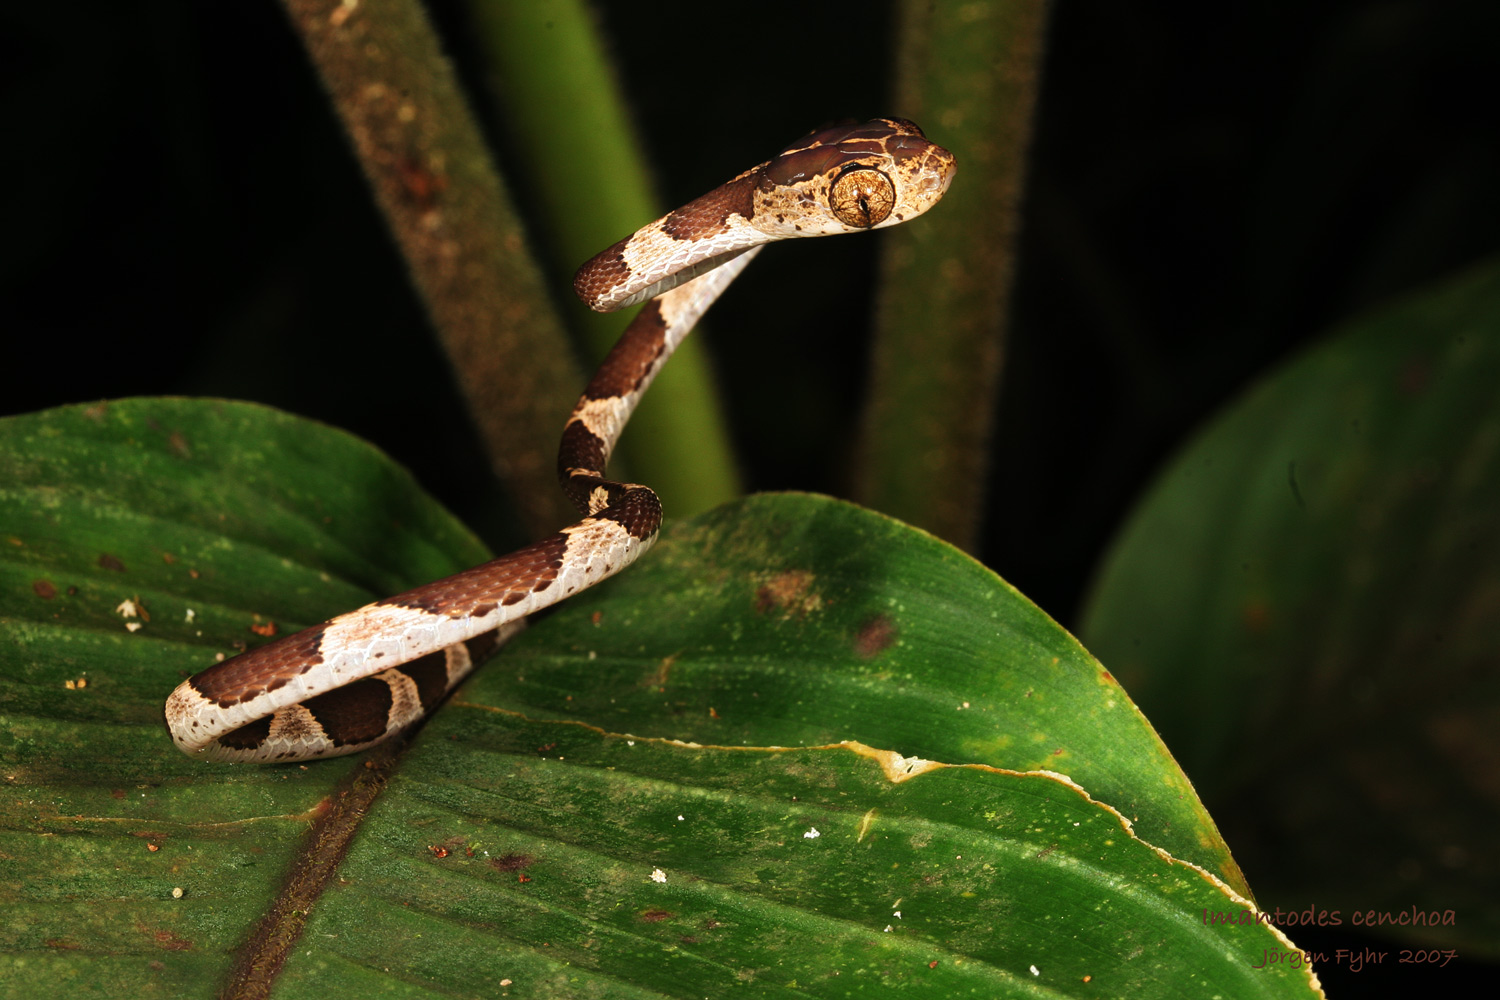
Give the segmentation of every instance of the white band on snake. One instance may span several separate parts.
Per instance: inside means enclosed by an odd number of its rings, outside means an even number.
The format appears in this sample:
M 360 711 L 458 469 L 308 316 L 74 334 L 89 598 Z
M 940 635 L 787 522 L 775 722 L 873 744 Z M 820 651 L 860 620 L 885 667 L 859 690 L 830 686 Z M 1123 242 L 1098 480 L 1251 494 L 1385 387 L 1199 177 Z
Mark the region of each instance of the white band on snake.
M 593 310 L 610 311 L 648 300 L 592 378 L 563 430 L 558 469 L 565 491 L 586 517 L 550 538 L 456 575 L 371 604 L 209 667 L 178 686 L 165 703 L 166 723 L 179 749 L 208 760 L 279 762 L 331 756 L 364 750 L 417 721 L 493 649 L 521 627 L 525 617 L 623 569 L 653 543 L 662 515 L 657 497 L 648 487 L 605 480 L 605 464 L 630 414 L 665 360 L 713 301 L 767 241 L 862 231 L 906 222 L 933 206 L 947 189 L 955 169 L 952 154 L 926 140 L 914 124 L 897 118 L 816 131 L 771 159 L 638 231 L 590 260 L 576 273 L 575 291 Z

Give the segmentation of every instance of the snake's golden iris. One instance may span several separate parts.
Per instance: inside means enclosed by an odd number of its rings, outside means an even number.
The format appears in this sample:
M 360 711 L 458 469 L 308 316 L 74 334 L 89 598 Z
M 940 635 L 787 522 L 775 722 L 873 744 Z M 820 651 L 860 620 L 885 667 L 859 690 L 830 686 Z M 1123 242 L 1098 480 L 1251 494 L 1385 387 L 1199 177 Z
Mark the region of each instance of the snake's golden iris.
M 831 208 L 836 218 L 847 225 L 860 228 L 869 228 L 879 224 L 890 215 L 896 200 L 895 188 L 889 178 L 879 170 L 871 168 L 852 168 L 839 175 L 832 185 L 830 197 Z

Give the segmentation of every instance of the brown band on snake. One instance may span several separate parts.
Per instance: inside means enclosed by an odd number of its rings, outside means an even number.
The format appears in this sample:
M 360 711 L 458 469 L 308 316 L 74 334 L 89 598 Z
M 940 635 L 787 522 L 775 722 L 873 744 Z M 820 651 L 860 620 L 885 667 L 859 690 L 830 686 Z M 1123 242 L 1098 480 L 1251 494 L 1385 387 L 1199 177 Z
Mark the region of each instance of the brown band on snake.
M 644 382 L 664 355 L 666 326 L 659 303 L 652 301 L 645 305 L 612 348 L 583 391 L 582 399 L 597 400 L 623 396 L 640 391 Z
M 328 735 L 336 747 L 369 743 L 384 735 L 389 713 L 394 701 L 390 685 L 374 677 L 353 682 L 333 691 L 310 698 L 301 704 Z
M 653 542 L 661 521 L 660 501 L 648 487 L 605 480 L 605 464 L 634 407 L 681 338 L 765 243 L 795 236 L 831 235 L 892 225 L 922 213 L 944 194 L 953 173 L 952 155 L 925 140 L 917 127 L 898 118 L 815 131 L 761 164 L 610 247 L 581 267 L 573 284 L 586 305 L 603 312 L 650 299 L 595 374 L 564 427 L 557 466 L 564 489 L 586 517 L 549 538 L 478 567 L 371 604 L 209 668 L 179 685 L 166 702 L 167 725 L 179 749 L 213 759 L 294 760 L 357 751 L 391 735 L 432 709 L 473 666 L 524 624 L 525 616 L 584 588 L 627 565 Z
M 210 666 L 187 681 L 199 695 L 224 709 L 267 690 L 277 690 L 293 677 L 322 662 L 321 643 L 324 626 L 315 627 L 283 637 L 241 656 Z
M 424 710 L 430 711 L 440 700 L 447 689 L 448 681 L 447 657 L 441 650 L 401 665 L 398 669 L 413 681 Z
M 635 487 L 626 491 L 622 497 L 608 508 L 595 515 L 596 519 L 613 521 L 621 525 L 634 538 L 643 539 L 655 533 L 660 524 L 662 512 L 659 500 L 654 492 L 644 487 Z
M 736 214 L 746 221 L 754 216 L 754 193 L 761 184 L 762 165 L 743 174 L 711 193 L 703 196 L 672 212 L 662 220 L 661 228 L 663 233 L 675 240 L 686 241 L 700 240 L 727 231 L 730 220 Z
M 607 290 L 623 284 L 632 276 L 632 270 L 624 256 L 625 249 L 634 237 L 627 237 L 592 258 L 587 269 L 581 269 L 574 277 L 574 292 L 580 300 L 590 303 L 600 298 Z
M 564 428 L 562 445 L 559 450 L 558 471 L 563 487 L 580 511 L 588 508 L 586 493 L 582 500 L 573 495 L 572 489 L 574 472 L 601 475 L 606 463 L 607 456 L 605 442 L 581 421 L 572 421 Z
M 222 745 L 233 750 L 252 751 L 262 746 L 269 736 L 273 716 L 267 715 L 219 737 L 218 742 Z

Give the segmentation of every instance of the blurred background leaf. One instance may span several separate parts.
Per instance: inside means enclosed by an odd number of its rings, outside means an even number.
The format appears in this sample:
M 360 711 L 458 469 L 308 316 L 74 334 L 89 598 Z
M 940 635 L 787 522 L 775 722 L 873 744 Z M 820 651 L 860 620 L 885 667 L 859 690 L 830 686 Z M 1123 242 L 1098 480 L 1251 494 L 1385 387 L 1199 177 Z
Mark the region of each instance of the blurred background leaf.
M 1500 712 L 1500 418 L 1500 267 L 1494 261 L 1455 281 L 1365 315 L 1275 373 L 1214 421 L 1170 466 L 1143 500 L 1104 563 L 1081 633 L 1140 703 L 1242 849 L 1268 903 L 1295 907 L 1308 898 L 1352 916 L 1354 911 L 1455 911 L 1454 925 L 1391 931 L 1408 940 L 1500 955 L 1495 829 L 1500 820 L 1500 758 L 1492 739 Z M 1267 781 L 1267 769 L 1292 778 Z

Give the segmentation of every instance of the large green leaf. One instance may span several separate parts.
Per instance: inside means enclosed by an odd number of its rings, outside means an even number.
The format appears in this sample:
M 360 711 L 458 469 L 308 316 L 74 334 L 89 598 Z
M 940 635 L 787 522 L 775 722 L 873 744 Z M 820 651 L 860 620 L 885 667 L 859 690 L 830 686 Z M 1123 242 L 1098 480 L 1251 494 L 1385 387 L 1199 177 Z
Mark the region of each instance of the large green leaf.
M 10 995 L 209 997 L 227 982 L 274 997 L 717 996 L 733 991 L 826 997 L 904 988 L 925 996 L 1316 996 L 1316 978 L 1283 958 L 1292 945 L 1273 927 L 1207 922 L 1206 914 L 1251 912 L 1229 854 L 1176 766 L 1118 686 L 1067 634 L 979 565 L 929 537 L 848 505 L 808 496 L 756 498 L 674 529 L 639 567 L 540 623 L 464 687 L 403 752 L 282 767 L 212 766 L 177 754 L 160 727 L 161 700 L 178 679 L 276 626 L 281 632 L 484 557 L 479 545 L 376 451 L 344 434 L 259 407 L 220 402 L 139 399 L 0 421 L 0 702 L 6 794 L 0 814 L 6 933 L 0 980 Z
M 1384 931 L 1500 954 L 1500 861 L 1494 849 L 1500 813 L 1500 762 L 1493 737 L 1500 715 L 1500 389 L 1500 265 L 1492 265 L 1352 323 L 1266 380 L 1209 427 L 1165 472 L 1130 521 L 1100 576 L 1083 631 L 1089 643 L 1118 672 L 1251 855 L 1247 866 L 1274 900 L 1341 911 L 1343 921 L 1393 915 Z M 1449 926 L 1410 926 L 1413 912 L 1451 912 Z
M 750 498 L 674 527 L 663 550 L 606 589 L 583 594 L 514 645 L 507 660 L 515 669 L 491 674 L 497 703 L 539 717 L 564 717 L 631 733 L 728 745 L 800 746 L 851 739 L 923 759 L 1065 773 L 1132 820 L 1142 836 L 1249 893 L 1237 868 L 1188 782 L 1139 711 L 1102 666 L 1038 608 L 980 564 L 937 538 L 855 506 L 805 494 Z

